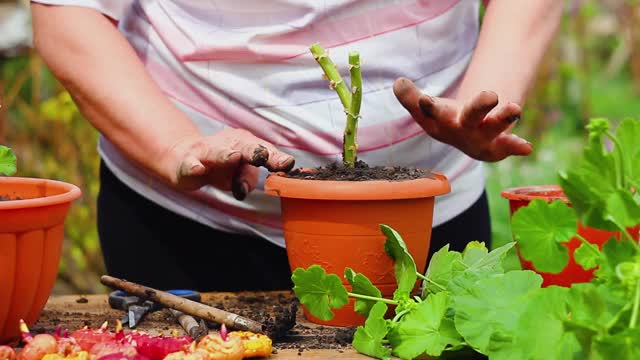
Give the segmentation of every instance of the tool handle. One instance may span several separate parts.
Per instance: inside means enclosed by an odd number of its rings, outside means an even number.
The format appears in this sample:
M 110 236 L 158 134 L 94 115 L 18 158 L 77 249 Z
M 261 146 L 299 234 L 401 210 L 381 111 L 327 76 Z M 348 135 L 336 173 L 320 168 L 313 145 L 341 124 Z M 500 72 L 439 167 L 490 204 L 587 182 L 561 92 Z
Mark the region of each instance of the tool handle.
M 184 298 L 169 293 L 117 278 L 105 275 L 101 277 L 101 283 L 107 286 L 121 290 L 131 294 L 157 302 L 166 307 L 181 311 L 186 314 L 203 319 L 228 326 L 233 329 L 244 330 L 259 333 L 264 333 L 263 327 L 260 323 L 242 316 Z
M 173 309 L 169 309 L 172 314 L 178 321 L 187 334 L 195 340 L 196 333 L 200 325 L 195 319 L 195 318 L 190 315 L 184 314 L 183 312 Z

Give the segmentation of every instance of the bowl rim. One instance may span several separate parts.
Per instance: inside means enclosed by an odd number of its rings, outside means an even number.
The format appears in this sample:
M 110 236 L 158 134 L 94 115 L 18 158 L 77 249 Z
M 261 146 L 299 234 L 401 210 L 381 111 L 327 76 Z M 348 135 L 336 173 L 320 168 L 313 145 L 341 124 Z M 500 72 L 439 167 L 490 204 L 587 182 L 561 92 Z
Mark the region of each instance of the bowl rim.
M 0 210 L 10 210 L 58 205 L 68 203 L 78 199 L 82 193 L 78 186 L 65 182 L 51 179 L 22 177 L 0 177 L 0 184 L 26 184 L 45 188 L 52 187 L 65 191 L 60 194 L 20 200 L 6 200 L 0 201 Z

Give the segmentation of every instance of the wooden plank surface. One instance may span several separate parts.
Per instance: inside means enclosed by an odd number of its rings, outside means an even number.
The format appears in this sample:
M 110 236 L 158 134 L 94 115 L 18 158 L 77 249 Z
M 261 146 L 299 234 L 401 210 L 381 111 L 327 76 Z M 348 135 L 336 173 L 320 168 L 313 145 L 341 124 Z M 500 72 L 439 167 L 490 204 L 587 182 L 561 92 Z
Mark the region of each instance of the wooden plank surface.
M 115 326 L 115 320 L 121 318 L 125 312 L 109 308 L 107 295 L 91 295 L 85 296 L 73 295 L 51 297 L 32 330 L 39 332 L 52 332 L 58 324 L 73 331 L 86 325 L 93 327 L 99 327 L 104 321 L 109 321 L 111 327 Z M 356 360 L 369 359 L 369 357 L 359 354 L 348 345 L 339 348 L 325 349 L 292 348 L 284 349 L 277 349 L 277 353 L 273 354 L 270 359 L 280 360 L 295 359 L 323 359 Z M 176 331 L 180 334 L 184 334 L 183 330 L 173 319 L 168 311 L 160 311 L 149 314 L 140 324 L 138 329 L 153 334 L 163 333 L 168 334 Z M 203 294 L 203 302 L 211 304 L 221 303 L 226 300 L 239 296 L 256 296 L 264 293 L 209 293 Z M 300 310 L 296 319 L 297 323 L 312 328 L 318 326 L 307 321 Z M 297 347 L 292 342 L 288 347 Z

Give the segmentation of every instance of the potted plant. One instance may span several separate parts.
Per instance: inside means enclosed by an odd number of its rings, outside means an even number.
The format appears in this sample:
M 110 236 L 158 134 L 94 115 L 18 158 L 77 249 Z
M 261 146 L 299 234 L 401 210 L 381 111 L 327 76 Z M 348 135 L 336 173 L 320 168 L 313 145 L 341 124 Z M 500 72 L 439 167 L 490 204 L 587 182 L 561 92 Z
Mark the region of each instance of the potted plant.
M 280 197 L 285 241 L 291 268 L 307 267 L 313 264 L 322 264 L 329 273 L 341 273 L 345 267 L 357 267 L 380 289 L 383 295 L 391 295 L 395 289 L 392 260 L 384 255 L 384 237 L 378 230 L 379 223 L 387 223 L 405 235 L 406 246 L 416 261 L 419 271 L 424 271 L 428 254 L 435 196 L 450 192 L 450 186 L 445 176 L 436 172 L 416 169 L 381 167 L 371 168 L 357 159 L 357 129 L 362 97 L 362 79 L 358 52 L 349 53 L 350 87 L 345 83 L 331 59 L 318 43 L 310 47 L 311 52 L 329 80 L 330 87 L 336 91 L 344 107 L 347 118 L 343 141 L 343 164 L 313 169 L 295 170 L 287 174 L 275 174 L 268 177 L 265 184 L 265 193 Z M 311 321 L 332 325 L 355 325 L 364 323 L 365 318 L 348 307 L 339 310 L 331 320 L 314 317 L 305 306 L 305 313 Z
M 17 323 L 23 318 L 28 325 L 34 323 L 45 304 L 53 287 L 57 274 L 64 235 L 64 221 L 71 203 L 82 195 L 80 189 L 73 185 L 58 181 L 43 179 L 11 177 L 16 171 L 16 157 L 10 148 L 0 145 L 0 304 L 0 345 L 20 335 Z
M 561 187 L 556 185 L 510 188 L 501 194 L 509 200 L 514 235 L 523 268 L 536 271 L 544 277 L 543 285 L 569 286 L 574 283 L 588 282 L 593 278 L 594 268 L 580 262 L 594 245 L 600 249 L 612 237 L 638 240 L 638 232 L 640 221 L 640 208 L 637 204 L 638 168 L 638 149 L 635 136 L 640 136 L 640 122 L 632 119 L 623 120 L 614 135 L 609 129 L 609 122 L 604 119 L 593 119 L 587 127 L 589 131 L 589 143 L 584 152 L 583 158 L 566 172 L 560 174 Z M 629 213 L 619 218 L 608 218 L 617 207 Z M 543 221 L 546 213 L 558 214 L 551 223 Z M 613 143 L 613 149 L 609 152 L 603 143 L 606 137 Z
M 640 121 L 625 120 L 614 135 L 609 132 L 607 120 L 597 119 L 589 125 L 590 139 L 581 159 L 560 176 L 561 189 L 571 203 L 571 207 L 564 201 L 534 200 L 514 214 L 514 234 L 522 250 L 529 247 L 535 256 L 532 260 L 536 268 L 551 266 L 562 269 L 567 264 L 569 256 L 566 242 L 575 237 L 581 243 L 574 254 L 575 261 L 585 269 L 595 269 L 591 283 L 573 283 L 570 287 L 543 286 L 543 277 L 530 269 L 505 271 L 502 262 L 507 251 L 514 246 L 513 242 L 490 251 L 482 243 L 470 242 L 462 253 L 443 247 L 431 258 L 426 273 L 419 272 L 399 233 L 385 225 L 381 225 L 387 254 L 395 263 L 396 289 L 391 297 L 384 296 L 358 269 L 345 268 L 343 275 L 351 287 L 346 288 L 338 274 L 328 274 L 320 264 L 296 269 L 292 277 L 296 296 L 317 318 L 332 319 L 335 309 L 345 306 L 351 298 L 356 310 L 367 318 L 364 326 L 358 326 L 352 344 L 359 352 L 380 359 L 388 359 L 393 355 L 403 359 L 412 359 L 426 355 L 434 357 L 468 359 L 482 353 L 490 359 L 585 359 L 589 360 L 612 359 L 631 360 L 640 358 L 640 253 L 640 247 L 628 230 L 640 222 L 640 197 L 637 192 L 640 175 L 640 148 L 634 145 L 640 134 Z M 587 226 L 620 234 L 619 238 L 611 237 L 601 248 L 588 242 L 576 232 L 578 220 Z M 411 297 L 411 290 L 417 281 L 423 281 L 422 296 Z M 602 141 L 603 135 L 614 139 L 614 151 L 607 151 Z M 390 305 L 395 307 L 393 318 L 386 317 Z

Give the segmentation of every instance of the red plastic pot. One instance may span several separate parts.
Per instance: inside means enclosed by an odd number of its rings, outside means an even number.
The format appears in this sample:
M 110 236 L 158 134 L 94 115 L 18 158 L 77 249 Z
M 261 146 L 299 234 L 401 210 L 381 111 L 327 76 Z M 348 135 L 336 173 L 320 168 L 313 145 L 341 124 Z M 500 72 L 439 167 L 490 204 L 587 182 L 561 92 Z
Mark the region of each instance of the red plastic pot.
M 365 275 L 381 290 L 383 296 L 392 297 L 396 284 L 392 261 L 384 251 L 385 238 L 379 227 L 380 223 L 389 225 L 401 234 L 420 272 L 424 272 L 429 248 L 435 196 L 450 192 L 450 185 L 443 174 L 434 173 L 433 177 L 406 181 L 332 181 L 295 179 L 277 175 L 268 176 L 265 186 L 265 193 L 281 197 L 283 226 L 287 252 L 292 271 L 299 267 L 306 268 L 314 264 L 322 265 L 327 272 L 336 274 L 348 285 L 343 275 L 346 266 Z M 363 325 L 365 318 L 354 311 L 352 302 L 346 306 L 334 311 L 335 317 L 329 321 L 323 321 L 314 317 L 304 308 L 306 318 L 315 323 L 339 326 Z
M 580 246 L 581 242 L 576 238 L 572 238 L 568 243 L 564 244 L 569 250 L 569 264 L 559 273 L 555 274 L 538 271 L 531 262 L 524 259 L 519 255 L 523 269 L 532 270 L 543 276 L 543 286 L 555 285 L 568 287 L 575 283 L 582 283 L 591 281 L 593 278 L 593 273 L 595 269 L 585 270 L 575 262 L 573 255 L 574 251 Z M 520 207 L 525 206 L 531 201 L 535 199 L 542 199 L 548 202 L 559 200 L 563 201 L 570 205 L 569 201 L 564 194 L 560 186 L 554 185 L 542 185 L 538 186 L 530 186 L 507 189 L 500 194 L 509 201 L 510 209 L 510 214 L 513 215 Z M 612 237 L 620 238 L 620 233 L 600 230 L 589 227 L 585 227 L 580 223 L 578 223 L 578 234 L 585 238 L 589 242 L 596 245 L 600 248 Z M 634 227 L 628 231 L 634 239 L 638 240 L 638 231 L 639 227 Z
M 36 320 L 47 301 L 56 279 L 61 253 L 64 230 L 63 226 L 71 202 L 80 197 L 81 192 L 78 187 L 62 182 L 50 180 L 13 177 L 0 177 L 0 195 L 18 200 L 0 201 L 0 344 L 11 340 L 19 335 L 18 323 L 22 319 L 31 326 Z

